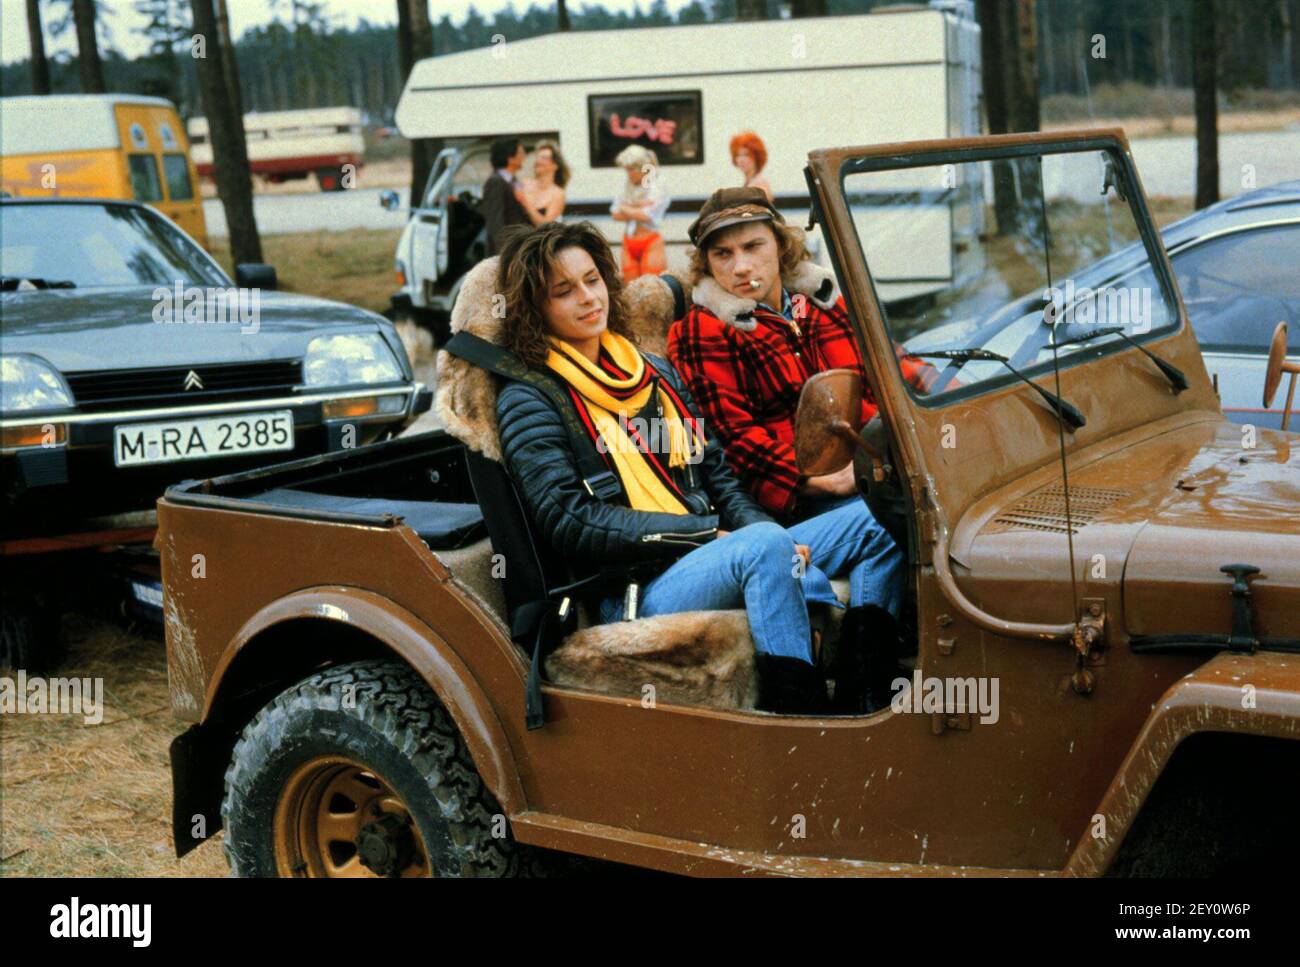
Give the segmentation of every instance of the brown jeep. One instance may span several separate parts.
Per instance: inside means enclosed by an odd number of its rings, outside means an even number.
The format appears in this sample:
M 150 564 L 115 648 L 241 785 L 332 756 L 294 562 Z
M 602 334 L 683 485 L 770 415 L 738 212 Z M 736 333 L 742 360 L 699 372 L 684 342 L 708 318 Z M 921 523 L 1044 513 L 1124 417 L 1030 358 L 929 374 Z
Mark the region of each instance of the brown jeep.
M 224 825 L 226 854 L 236 875 L 449 875 L 527 871 L 554 851 L 691 874 L 892 875 L 1195 873 L 1295 858 L 1299 837 L 1272 784 L 1300 766 L 1300 438 L 1228 423 L 1221 414 L 1121 131 L 1090 131 L 820 150 L 808 156 L 811 202 L 857 328 L 881 418 L 862 428 L 847 421 L 858 387 L 840 371 L 810 382 L 800 407 L 798 452 L 815 473 L 854 457 L 864 498 L 908 547 L 915 656 L 901 662 L 894 703 L 869 715 L 819 718 L 755 712 L 752 648 L 744 611 L 707 612 L 593 625 L 568 563 L 535 539 L 495 447 L 493 377 L 462 359 L 440 356 L 437 405 L 448 430 L 174 488 L 158 503 L 172 708 L 191 727 L 172 744 L 176 850 L 182 854 Z M 631 289 L 645 340 L 661 340 L 681 291 L 650 278 Z M 490 264 L 462 289 L 452 326 L 492 338 Z M 543 681 L 544 725 L 525 724 L 525 690 L 533 660 Z M 907 247 L 911 230 L 932 242 L 936 223 L 953 242 L 944 252 Z M 900 357 L 929 364 L 926 381 L 904 379 Z

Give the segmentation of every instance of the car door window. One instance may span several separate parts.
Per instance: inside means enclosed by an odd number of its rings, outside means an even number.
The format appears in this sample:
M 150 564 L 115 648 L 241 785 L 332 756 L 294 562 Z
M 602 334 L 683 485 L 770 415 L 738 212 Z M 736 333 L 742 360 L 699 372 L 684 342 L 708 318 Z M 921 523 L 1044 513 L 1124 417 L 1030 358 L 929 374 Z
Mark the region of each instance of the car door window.
M 1172 262 L 1194 331 L 1203 349 L 1267 353 L 1276 323 L 1287 321 L 1289 351 L 1300 351 L 1300 276 L 1295 267 L 1300 264 L 1300 222 L 1235 231 L 1195 244 L 1174 254 Z
M 153 155 L 143 154 L 130 154 L 128 160 L 133 198 L 138 201 L 151 202 L 163 200 L 157 162 Z
M 163 159 L 168 198 L 172 201 L 190 200 L 194 197 L 189 173 L 187 156 L 181 154 L 166 154 Z

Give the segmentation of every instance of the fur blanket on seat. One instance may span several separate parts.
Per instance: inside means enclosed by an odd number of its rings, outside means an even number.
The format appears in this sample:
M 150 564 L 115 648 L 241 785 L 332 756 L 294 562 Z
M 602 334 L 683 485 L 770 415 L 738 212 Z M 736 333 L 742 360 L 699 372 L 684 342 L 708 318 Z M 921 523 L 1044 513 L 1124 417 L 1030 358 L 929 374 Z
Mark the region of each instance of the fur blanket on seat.
M 725 708 L 753 708 L 757 694 L 753 644 L 744 610 L 689 612 L 588 627 L 571 634 L 546 660 L 547 679 L 555 684 L 641 698 L 646 685 L 654 686 L 654 701 Z M 501 456 L 495 412 L 496 396 L 495 376 L 441 349 L 436 358 L 437 385 L 434 404 L 437 416 L 449 432 L 468 447 L 499 463 Z M 466 331 L 500 345 L 504 320 L 493 311 L 497 282 L 498 257 L 479 262 L 466 276 L 450 318 L 452 332 Z M 664 282 L 648 275 L 629 284 L 624 291 L 635 340 L 647 351 L 662 354 L 672 317 L 672 296 Z
M 660 702 L 708 706 L 721 709 L 754 708 L 757 696 L 754 650 L 746 614 L 743 610 L 686 612 L 589 627 L 571 635 L 546 659 L 547 678 L 556 684 Z

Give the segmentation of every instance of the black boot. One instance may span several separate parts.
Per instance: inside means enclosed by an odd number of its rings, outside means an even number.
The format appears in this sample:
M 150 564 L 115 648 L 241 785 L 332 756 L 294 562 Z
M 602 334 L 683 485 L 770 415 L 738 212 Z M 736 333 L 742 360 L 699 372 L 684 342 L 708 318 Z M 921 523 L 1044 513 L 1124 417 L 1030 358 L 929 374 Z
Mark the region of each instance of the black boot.
M 847 715 L 869 714 L 889 705 L 894 693 L 892 683 L 900 675 L 898 661 L 902 646 L 899 624 L 888 611 L 872 604 L 849 608 L 845 613 L 835 657 L 827 672 L 835 682 L 834 696 L 830 708 L 832 714 Z
M 800 659 L 756 652 L 756 667 L 759 677 L 759 690 L 758 709 L 785 714 L 819 715 L 827 712 L 827 696 L 825 680 L 818 667 Z

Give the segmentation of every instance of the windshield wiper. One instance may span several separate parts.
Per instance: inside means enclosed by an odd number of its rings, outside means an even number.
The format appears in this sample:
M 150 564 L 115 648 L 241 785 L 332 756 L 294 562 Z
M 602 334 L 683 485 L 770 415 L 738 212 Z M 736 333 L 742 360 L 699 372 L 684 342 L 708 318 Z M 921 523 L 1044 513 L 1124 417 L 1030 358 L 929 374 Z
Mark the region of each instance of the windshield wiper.
M 947 359 L 957 361 L 963 364 L 973 360 L 979 360 L 999 362 L 1018 378 L 1036 391 L 1049 405 L 1071 433 L 1086 425 L 1086 417 L 1077 407 L 1041 387 L 1012 366 L 1008 358 L 997 353 L 982 349 L 965 349 L 909 353 L 908 356 Z
M 16 291 L 21 283 L 25 281 L 30 283 L 36 289 L 65 288 L 76 288 L 75 282 L 68 280 L 49 280 L 37 277 L 0 276 L 0 291 Z
M 1104 335 L 1117 335 L 1128 344 L 1145 354 L 1160 370 L 1168 379 L 1177 394 L 1189 389 L 1189 383 L 1181 370 L 1156 355 L 1130 337 L 1119 327 L 1107 327 L 1067 339 L 1057 343 L 1057 347 L 1086 342 Z

